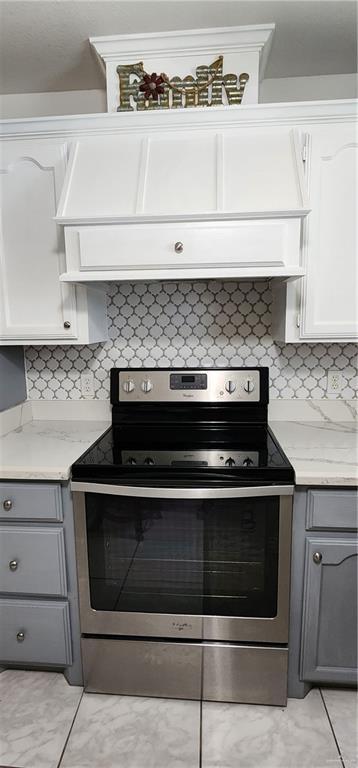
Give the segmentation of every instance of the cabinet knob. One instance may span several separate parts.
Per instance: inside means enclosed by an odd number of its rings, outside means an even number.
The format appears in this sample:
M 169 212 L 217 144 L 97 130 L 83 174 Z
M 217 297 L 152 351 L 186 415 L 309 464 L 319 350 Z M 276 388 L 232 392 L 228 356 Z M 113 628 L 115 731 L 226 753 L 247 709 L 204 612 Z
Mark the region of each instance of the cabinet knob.
M 322 554 L 319 552 L 315 552 L 313 555 L 313 560 L 315 564 L 320 564 L 322 560 Z
M 18 642 L 20 643 L 24 641 L 25 637 L 25 632 L 23 631 L 19 631 L 16 636 L 17 642 Z
M 176 253 L 182 253 L 184 249 L 183 243 L 179 241 L 175 243 L 174 248 Z
M 12 508 L 12 504 L 13 506 L 12 500 L 8 499 L 7 499 L 3 502 L 3 507 L 5 511 L 10 511 Z
M 18 567 L 18 561 L 16 560 L 11 560 L 9 563 L 9 569 L 12 571 L 16 571 Z
M 65 329 L 70 329 L 71 327 L 71 323 L 69 321 L 65 321 L 64 324 L 63 323 Z

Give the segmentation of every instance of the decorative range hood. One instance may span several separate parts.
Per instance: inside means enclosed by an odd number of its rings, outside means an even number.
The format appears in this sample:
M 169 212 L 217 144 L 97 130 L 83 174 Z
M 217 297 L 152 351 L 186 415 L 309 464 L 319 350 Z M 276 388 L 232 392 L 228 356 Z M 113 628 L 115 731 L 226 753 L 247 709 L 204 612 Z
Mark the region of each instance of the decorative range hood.
M 67 272 L 60 277 L 64 281 L 80 281 L 265 277 L 296 277 L 304 274 L 300 264 L 300 242 L 301 220 L 308 213 L 302 157 L 301 135 L 289 126 L 260 119 L 260 107 L 235 105 L 210 106 L 210 102 L 190 108 L 161 108 L 161 99 L 172 107 L 176 99 L 166 93 L 155 103 L 142 101 L 137 79 L 129 85 L 131 96 L 124 99 L 120 92 L 114 97 L 113 74 L 118 67 L 119 54 L 115 54 L 111 37 L 111 57 L 107 76 L 111 81 L 111 110 L 115 102 L 121 104 L 118 124 L 99 135 L 84 138 L 73 144 L 56 221 L 65 227 Z M 197 73 L 200 54 L 208 73 L 214 53 L 222 55 L 211 29 L 209 46 L 205 37 L 209 30 L 204 30 L 199 50 L 192 51 L 192 65 Z M 222 92 L 241 100 L 239 80 L 248 51 L 239 50 L 236 74 L 223 75 Z M 263 45 L 256 51 L 255 72 L 246 73 L 257 83 Z M 168 69 L 168 32 L 161 36 Z M 178 71 L 179 55 L 176 51 L 169 72 Z M 180 82 L 198 90 L 193 75 Z M 184 51 L 188 67 L 188 45 L 199 36 L 196 30 Z M 138 54 L 138 37 L 128 36 L 135 47 L 133 55 Z M 217 30 L 216 39 L 223 45 L 220 33 L 228 30 Z M 234 45 L 230 29 L 230 40 L 226 39 L 228 49 Z M 272 27 L 265 31 L 266 41 L 272 34 Z M 244 27 L 235 32 L 242 37 Z M 127 45 L 125 63 L 130 56 Z M 227 88 L 235 81 L 234 91 Z M 212 98 L 210 88 L 205 97 Z M 154 67 L 152 50 L 150 64 Z

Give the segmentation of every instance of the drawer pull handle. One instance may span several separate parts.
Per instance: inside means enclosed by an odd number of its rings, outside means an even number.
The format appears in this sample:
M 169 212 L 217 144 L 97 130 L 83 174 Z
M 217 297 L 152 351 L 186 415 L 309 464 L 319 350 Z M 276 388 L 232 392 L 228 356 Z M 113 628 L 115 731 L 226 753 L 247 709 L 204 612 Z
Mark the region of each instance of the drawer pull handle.
M 16 560 L 11 560 L 9 563 L 9 569 L 12 571 L 16 571 L 18 567 L 18 561 Z
M 322 554 L 319 552 L 315 552 L 313 555 L 313 560 L 315 564 L 320 564 L 322 560 Z
M 24 642 L 25 636 L 25 632 L 23 631 L 19 631 L 16 636 L 17 642 L 22 643 L 20 642 Z
M 65 321 L 64 324 L 63 323 L 65 329 L 70 329 L 71 327 L 71 323 L 69 321 Z
M 10 511 L 12 508 L 13 504 L 12 500 L 8 499 L 6 499 L 3 503 L 3 507 L 5 511 Z
M 182 253 L 184 249 L 184 246 L 182 242 L 178 241 L 177 243 L 176 241 L 174 248 L 176 253 Z

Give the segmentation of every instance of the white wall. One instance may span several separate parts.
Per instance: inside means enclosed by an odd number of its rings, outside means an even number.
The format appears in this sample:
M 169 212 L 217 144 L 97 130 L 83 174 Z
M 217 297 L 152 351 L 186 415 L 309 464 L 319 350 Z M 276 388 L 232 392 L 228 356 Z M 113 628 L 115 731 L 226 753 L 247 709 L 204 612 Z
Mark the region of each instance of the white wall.
M 333 99 L 356 98 L 358 94 L 358 74 L 354 74 L 333 75 L 287 78 L 267 79 L 262 82 L 260 92 L 260 102 L 266 103 L 279 102 L 302 101 Z
M 5 118 L 14 118 L 74 114 L 90 114 L 106 111 L 106 96 L 104 90 L 88 90 L 86 91 L 76 91 L 23 94 L 8 94 L 0 96 L 0 117 Z M 352 98 L 357 97 L 357 74 L 336 75 L 272 79 L 264 80 L 261 85 L 260 101 L 264 103 L 329 99 Z
M 13 94 L 0 95 L 0 118 L 6 118 L 36 117 L 43 116 L 87 114 L 102 112 L 106 112 L 106 95 L 105 90 L 89 90 L 85 91 L 74 91 L 39 93 Z

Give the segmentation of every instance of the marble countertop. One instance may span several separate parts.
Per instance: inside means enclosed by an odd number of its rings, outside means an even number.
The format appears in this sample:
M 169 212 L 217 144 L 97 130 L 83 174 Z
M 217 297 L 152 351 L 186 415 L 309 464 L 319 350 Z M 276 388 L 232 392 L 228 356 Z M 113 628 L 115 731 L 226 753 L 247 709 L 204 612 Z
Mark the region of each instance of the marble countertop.
M 3 435 L 0 439 L 0 479 L 31 480 L 65 480 L 69 478 L 71 465 L 110 425 L 111 416 L 109 403 L 100 401 L 79 401 L 67 402 L 27 401 L 22 405 L 3 413 L 0 425 Z M 351 486 L 358 485 L 358 457 L 357 404 L 350 401 L 280 401 L 270 403 L 270 426 L 294 468 L 297 485 Z
M 352 486 L 358 485 L 357 443 L 358 437 L 357 427 L 353 421 L 348 422 L 334 422 L 328 421 L 270 421 L 270 426 L 273 432 L 294 468 L 297 485 Z
M 67 480 L 70 476 L 71 465 L 111 424 L 106 421 L 72 420 L 34 420 L 16 428 L 0 438 L 0 478 L 22 480 L 28 479 L 47 480 Z

